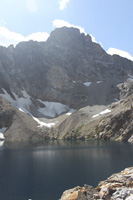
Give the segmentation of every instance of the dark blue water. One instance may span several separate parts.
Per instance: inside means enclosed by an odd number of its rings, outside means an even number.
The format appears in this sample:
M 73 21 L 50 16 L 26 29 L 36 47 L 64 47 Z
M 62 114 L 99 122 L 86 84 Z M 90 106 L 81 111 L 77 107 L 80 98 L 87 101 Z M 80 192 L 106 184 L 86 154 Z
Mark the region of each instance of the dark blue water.
M 6 144 L 0 147 L 0 200 L 26 200 L 30 199 L 35 200 L 56 200 L 60 198 L 63 191 L 69 189 L 78 185 L 82 186 L 85 184 L 96 186 L 98 182 L 105 179 L 113 173 L 118 172 L 122 170 L 127 167 L 133 166 L 133 144 L 126 143 L 108 142 L 97 142 L 99 141 L 87 142 L 82 141 L 78 142 L 70 141 L 65 142 L 61 141 L 52 141 L 50 142 L 46 142 L 42 144 L 34 144 L 18 143 Z

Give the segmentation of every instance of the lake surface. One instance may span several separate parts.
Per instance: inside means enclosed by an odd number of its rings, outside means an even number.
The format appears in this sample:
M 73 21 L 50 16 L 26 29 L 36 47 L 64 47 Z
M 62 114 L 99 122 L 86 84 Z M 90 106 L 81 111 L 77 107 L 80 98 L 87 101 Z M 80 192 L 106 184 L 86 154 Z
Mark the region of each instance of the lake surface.
M 98 182 L 105 179 L 113 173 L 118 172 L 122 170 L 127 167 L 133 166 L 133 144 L 127 143 L 111 142 L 91 141 L 93 142 L 85 141 L 47 141 L 42 144 L 11 143 L 13 144 L 5 143 L 3 146 L 0 142 L 0 200 L 26 200 L 30 199 L 35 200 L 56 200 L 60 198 L 63 191 L 74 187 L 79 185 L 82 186 L 85 184 L 96 186 Z

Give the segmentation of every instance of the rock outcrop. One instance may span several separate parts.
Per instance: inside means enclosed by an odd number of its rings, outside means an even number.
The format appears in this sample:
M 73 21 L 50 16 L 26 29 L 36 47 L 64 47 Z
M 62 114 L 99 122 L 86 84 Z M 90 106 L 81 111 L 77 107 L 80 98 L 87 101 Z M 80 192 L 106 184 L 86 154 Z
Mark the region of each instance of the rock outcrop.
M 133 99 L 133 95 L 130 95 L 129 97 L 122 100 L 118 103 L 117 104 L 113 104 L 110 107 L 112 111 L 112 113 L 111 113 L 100 121 L 101 122 L 97 124 L 95 128 L 95 132 L 99 140 L 109 140 L 122 141 L 126 141 L 133 142 L 133 103 L 132 105 Z M 92 134 L 94 133 L 93 131 Z
M 43 134 L 41 131 L 41 128 L 39 128 L 39 125 L 32 117 L 25 113 L 20 111 L 12 106 L 11 105 L 9 102 L 4 99 L 0 97 L 0 129 L 4 127 L 6 130 L 4 134 L 5 140 L 8 141 L 36 141 L 44 139 L 46 135 L 45 132 L 45 130 L 47 134 L 47 129 L 43 130 Z
M 89 200 L 94 199 L 93 197 L 96 192 L 96 191 L 92 186 L 84 185 L 84 187 L 82 187 L 78 186 L 72 189 L 66 190 L 63 194 L 60 200 Z
M 91 186 L 86 185 L 83 187 L 79 187 L 79 186 L 69 190 L 65 191 L 62 196 L 60 200 L 102 200 L 132 200 L 133 198 L 133 167 L 129 167 L 131 168 L 127 168 L 119 173 L 114 174 L 108 178 L 104 181 L 100 182 L 96 188 L 94 188 Z
M 98 192 L 97 198 L 98 197 L 100 199 L 112 199 L 110 200 L 123 199 L 128 200 L 133 198 L 133 167 L 129 168 L 127 168 L 119 173 L 115 174 L 114 174 L 107 179 L 107 180 L 100 182 L 96 188 L 96 189 Z
M 105 119 L 100 122 L 97 128 L 98 129 L 97 132 L 99 139 L 105 140 L 109 140 L 126 141 L 133 141 L 132 134 L 133 136 L 133 109 L 131 108 L 128 110 L 119 112 L 119 113 L 113 116 L 109 117 Z

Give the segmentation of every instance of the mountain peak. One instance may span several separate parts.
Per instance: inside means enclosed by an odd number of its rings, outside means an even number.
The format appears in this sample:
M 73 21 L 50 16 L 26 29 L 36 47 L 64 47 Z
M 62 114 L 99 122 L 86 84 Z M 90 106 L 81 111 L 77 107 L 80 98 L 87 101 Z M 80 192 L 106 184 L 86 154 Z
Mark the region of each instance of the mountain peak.
M 80 33 L 80 30 L 78 28 L 70 27 L 63 27 L 61 28 L 57 28 L 53 31 L 51 32 L 50 36 L 47 41 L 49 43 L 53 43 L 53 42 L 57 44 L 61 44 L 66 45 L 73 42 L 73 43 L 75 42 L 76 43 L 82 40 L 86 37 L 84 33 Z M 92 41 L 91 36 L 87 35 L 88 41 L 90 42 Z

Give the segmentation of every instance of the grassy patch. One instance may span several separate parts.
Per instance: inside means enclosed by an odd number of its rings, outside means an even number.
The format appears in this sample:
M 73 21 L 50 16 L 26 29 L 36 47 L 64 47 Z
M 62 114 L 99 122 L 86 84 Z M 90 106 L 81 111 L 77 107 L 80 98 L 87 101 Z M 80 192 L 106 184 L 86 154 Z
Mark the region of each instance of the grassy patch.
M 80 131 L 84 125 L 85 124 L 82 124 L 76 129 L 75 134 L 76 135 L 80 135 Z

